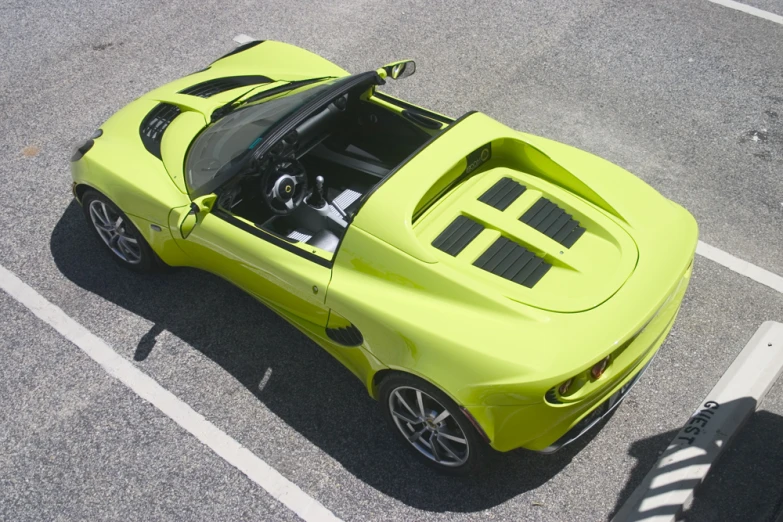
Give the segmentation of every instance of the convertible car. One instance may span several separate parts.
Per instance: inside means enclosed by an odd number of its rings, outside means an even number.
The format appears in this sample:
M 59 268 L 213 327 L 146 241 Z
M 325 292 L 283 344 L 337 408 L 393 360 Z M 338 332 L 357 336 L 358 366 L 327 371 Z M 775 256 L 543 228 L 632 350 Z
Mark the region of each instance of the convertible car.
M 283 42 L 255 41 L 242 45 L 204 69 L 145 94 L 120 110 L 74 151 L 71 161 L 74 192 L 91 228 L 117 262 L 138 272 L 187 265 L 212 272 L 249 292 L 333 355 L 363 382 L 396 436 L 426 463 L 451 474 L 477 472 L 494 453 L 520 448 L 550 453 L 576 439 L 617 406 L 650 363 L 672 327 L 688 284 L 698 233 L 693 216 L 623 169 L 585 152 L 546 139 L 515 131 L 483 114 L 472 111 L 455 120 L 378 91 L 386 81 L 412 75 L 414 61 L 398 62 L 354 76 L 323 58 Z

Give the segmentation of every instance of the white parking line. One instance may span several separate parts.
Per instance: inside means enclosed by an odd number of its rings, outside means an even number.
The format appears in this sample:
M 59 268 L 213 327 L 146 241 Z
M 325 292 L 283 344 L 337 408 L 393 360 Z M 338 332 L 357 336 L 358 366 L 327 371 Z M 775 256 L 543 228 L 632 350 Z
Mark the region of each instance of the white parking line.
M 766 270 L 736 257 L 717 248 L 703 242 L 699 241 L 697 245 L 696 253 L 753 280 L 780 292 L 783 293 L 783 277 Z
M 340 521 L 331 512 L 238 442 L 222 431 L 173 394 L 116 352 L 102 340 L 67 315 L 58 307 L 47 300 L 5 268 L 0 265 L 0 288 L 26 307 L 100 365 L 109 374 L 123 383 L 140 397 L 150 403 L 226 461 L 244 474 L 305 521 Z
M 774 22 L 779 24 L 783 24 L 783 16 L 782 16 L 766 11 L 738 2 L 731 0 L 709 0 L 710 2 L 743 12 L 749 14 Z

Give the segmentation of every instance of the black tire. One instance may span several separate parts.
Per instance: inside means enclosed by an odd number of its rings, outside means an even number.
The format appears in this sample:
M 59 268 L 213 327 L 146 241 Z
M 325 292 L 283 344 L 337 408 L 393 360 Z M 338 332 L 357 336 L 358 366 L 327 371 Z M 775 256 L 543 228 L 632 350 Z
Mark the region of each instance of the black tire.
M 81 201 L 83 211 L 89 227 L 115 262 L 124 267 L 137 272 L 144 273 L 158 272 L 166 266 L 155 253 L 138 230 L 128 218 L 109 198 L 94 190 L 87 190 L 83 195 Z M 91 209 L 100 210 L 106 208 L 108 220 L 119 224 L 114 232 L 107 231 L 99 232 L 100 221 L 91 216 Z M 124 246 L 111 247 L 105 236 L 109 234 L 121 235 Z M 133 249 L 135 255 L 131 255 Z M 137 251 L 133 247 L 137 247 Z
M 415 376 L 404 373 L 391 373 L 382 380 L 379 387 L 379 403 L 384 417 L 398 440 L 411 451 L 420 461 L 444 474 L 461 476 L 477 474 L 488 466 L 491 453 L 488 445 L 452 399 L 433 385 Z M 438 425 L 433 425 L 432 420 L 414 424 L 401 419 L 391 412 L 393 408 L 401 408 L 404 402 L 415 402 L 411 406 L 414 411 L 409 413 L 418 413 L 418 396 L 414 390 L 421 391 L 425 413 L 432 412 L 430 416 L 436 416 L 440 412 L 437 407 L 445 408 L 449 415 Z M 437 462 L 431 449 L 427 455 L 425 443 L 433 445 L 432 439 L 437 431 L 438 435 L 434 444 L 442 462 Z M 423 429 L 427 430 L 413 443 L 407 435 L 414 436 Z M 466 440 L 465 451 L 461 451 L 464 446 L 457 439 Z M 455 457 L 465 458 L 462 463 Z M 447 447 L 443 447 L 442 441 L 447 443 Z M 448 454 L 449 448 L 453 451 L 452 455 Z M 442 439 L 450 434 L 450 439 Z M 400 420 L 400 424 L 396 423 L 395 418 Z

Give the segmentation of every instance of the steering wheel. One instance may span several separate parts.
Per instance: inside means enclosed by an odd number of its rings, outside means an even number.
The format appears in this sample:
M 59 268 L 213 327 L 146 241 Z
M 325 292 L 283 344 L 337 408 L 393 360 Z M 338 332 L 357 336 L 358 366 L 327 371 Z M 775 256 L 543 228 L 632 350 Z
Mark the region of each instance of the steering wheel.
M 261 176 L 261 190 L 265 202 L 274 213 L 280 215 L 289 215 L 301 204 L 308 192 L 308 185 L 306 172 L 302 164 L 296 159 L 292 157 L 278 158 L 265 169 Z

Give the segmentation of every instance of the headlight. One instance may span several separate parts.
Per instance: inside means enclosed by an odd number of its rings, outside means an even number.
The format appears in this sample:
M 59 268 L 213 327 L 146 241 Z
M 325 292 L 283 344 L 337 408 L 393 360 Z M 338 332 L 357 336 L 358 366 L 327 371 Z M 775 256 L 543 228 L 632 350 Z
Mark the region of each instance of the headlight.
M 94 140 L 91 139 L 75 147 L 75 149 L 71 157 L 71 162 L 75 162 L 80 160 L 86 152 L 90 150 L 94 144 Z
M 94 144 L 94 140 L 100 137 L 103 133 L 102 129 L 98 129 L 92 134 L 90 139 L 74 147 L 73 153 L 71 157 L 71 162 L 75 162 L 81 159 L 85 153 L 91 149 Z

